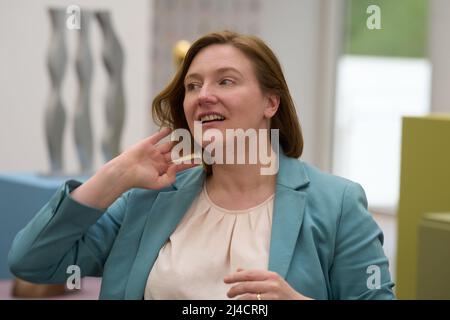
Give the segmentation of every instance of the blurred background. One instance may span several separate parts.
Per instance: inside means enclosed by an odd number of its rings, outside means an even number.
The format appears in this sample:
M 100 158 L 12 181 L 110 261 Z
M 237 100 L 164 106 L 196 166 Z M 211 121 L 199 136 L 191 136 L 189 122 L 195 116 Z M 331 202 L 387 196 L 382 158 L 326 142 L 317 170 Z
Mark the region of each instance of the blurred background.
M 0 0 L 0 267 L 1 299 L 10 297 L 12 275 L 7 271 L 6 256 L 14 236 L 46 201 L 63 178 L 83 175 L 78 159 L 73 124 L 75 107 L 79 90 L 75 62 L 81 29 L 64 29 L 67 57 L 60 89 L 66 120 L 62 138 L 63 169 L 58 176 L 52 175 L 45 133 L 45 115 L 52 87 L 47 64 L 53 31 L 48 12 L 49 8 L 65 9 L 72 5 L 78 6 L 81 12 L 109 11 L 114 32 L 124 53 L 122 76 L 125 115 L 120 140 L 120 150 L 124 149 L 157 130 L 151 118 L 151 101 L 175 73 L 173 49 L 180 40 L 193 41 L 204 33 L 225 28 L 258 35 L 269 44 L 280 60 L 297 108 L 305 139 L 303 159 L 325 171 L 359 182 L 366 191 L 370 211 L 385 234 L 385 248 L 399 299 L 450 299 L 450 217 L 450 133 L 450 1 L 440 0 L 137 0 L 130 1 L 115 0 Z M 88 36 L 92 61 L 89 110 L 92 128 L 93 170 L 98 169 L 106 160 L 101 148 L 101 138 L 108 126 L 105 116 L 105 97 L 111 80 L 103 63 L 102 51 L 106 41 L 97 22 L 91 20 Z M 97 298 L 98 281 L 90 278 L 87 290 L 69 298 Z

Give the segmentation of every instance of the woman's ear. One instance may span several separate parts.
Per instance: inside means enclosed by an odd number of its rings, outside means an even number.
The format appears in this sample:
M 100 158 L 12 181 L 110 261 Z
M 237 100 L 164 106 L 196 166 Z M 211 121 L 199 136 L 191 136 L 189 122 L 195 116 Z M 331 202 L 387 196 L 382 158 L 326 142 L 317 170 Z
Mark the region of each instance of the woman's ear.
M 277 95 L 273 94 L 269 94 L 268 96 L 267 94 L 267 103 L 265 107 L 264 114 L 265 117 L 270 119 L 271 118 L 275 115 L 279 107 L 280 99 L 281 98 Z

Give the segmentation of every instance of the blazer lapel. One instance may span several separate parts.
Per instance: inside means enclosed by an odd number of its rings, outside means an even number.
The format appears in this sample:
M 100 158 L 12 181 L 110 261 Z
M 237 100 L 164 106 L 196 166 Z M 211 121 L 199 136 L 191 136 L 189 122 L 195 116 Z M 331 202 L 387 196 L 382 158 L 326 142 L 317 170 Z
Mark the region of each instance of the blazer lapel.
M 282 153 L 280 153 L 280 164 L 277 179 L 276 191 L 274 203 L 271 240 L 269 258 L 269 270 L 276 272 L 285 279 L 287 274 L 293 255 L 302 223 L 306 204 L 306 192 L 298 190 L 309 183 L 309 179 L 305 171 L 303 164 L 296 159 L 287 157 Z
M 125 299 L 142 299 L 149 273 L 153 265 L 156 260 L 160 250 L 174 231 L 182 218 L 189 208 L 195 198 L 201 190 L 204 174 L 202 168 L 196 168 L 185 177 L 173 185 L 176 190 L 170 191 L 163 191 L 159 193 L 148 214 L 138 251 L 128 281 L 125 294 Z

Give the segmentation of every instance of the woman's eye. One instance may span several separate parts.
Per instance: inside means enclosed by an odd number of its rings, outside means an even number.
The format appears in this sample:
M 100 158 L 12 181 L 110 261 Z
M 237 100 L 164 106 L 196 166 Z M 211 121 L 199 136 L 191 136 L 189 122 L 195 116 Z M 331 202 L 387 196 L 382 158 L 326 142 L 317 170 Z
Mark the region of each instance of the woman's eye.
M 230 79 L 224 79 L 220 81 L 220 84 L 223 85 L 229 85 L 233 84 L 233 81 Z
M 201 85 L 197 83 L 190 83 L 186 84 L 186 90 L 189 91 L 195 90 L 201 87 Z

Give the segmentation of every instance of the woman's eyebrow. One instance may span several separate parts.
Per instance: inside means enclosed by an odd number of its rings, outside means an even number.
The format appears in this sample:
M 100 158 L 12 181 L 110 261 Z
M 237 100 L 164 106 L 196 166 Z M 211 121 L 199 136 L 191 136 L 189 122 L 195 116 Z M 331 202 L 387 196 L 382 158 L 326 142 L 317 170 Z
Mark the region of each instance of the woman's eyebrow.
M 186 75 L 184 81 L 188 80 L 190 78 L 197 79 L 201 79 L 201 78 L 200 74 L 196 73 L 193 73 Z
M 236 69 L 232 67 L 223 67 L 225 68 L 220 68 L 216 70 L 216 73 L 220 74 L 228 72 L 231 72 L 229 71 L 236 73 L 240 76 L 242 77 L 243 75 Z
M 229 72 L 233 72 L 238 74 L 241 77 L 243 77 L 242 73 L 240 72 L 236 69 L 232 67 L 225 67 L 217 69 L 214 72 L 217 74 L 221 74 Z M 185 81 L 191 78 L 194 79 L 200 79 L 203 77 L 198 73 L 190 73 L 185 76 Z

